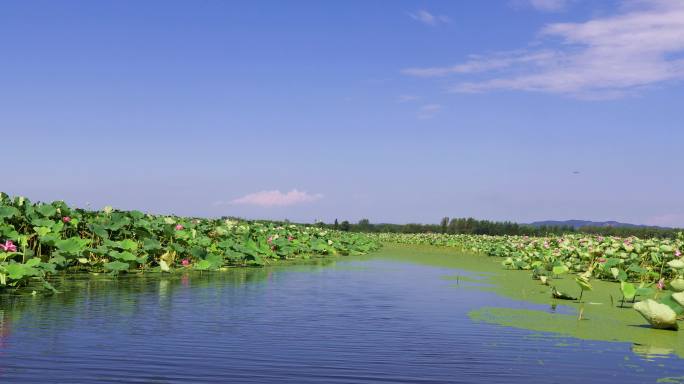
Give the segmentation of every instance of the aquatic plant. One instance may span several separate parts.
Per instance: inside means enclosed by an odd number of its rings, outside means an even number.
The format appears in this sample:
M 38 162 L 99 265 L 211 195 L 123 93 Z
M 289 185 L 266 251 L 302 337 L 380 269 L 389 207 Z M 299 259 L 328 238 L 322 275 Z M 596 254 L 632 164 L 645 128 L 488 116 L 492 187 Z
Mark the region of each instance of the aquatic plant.
M 503 258 L 502 265 L 507 269 L 532 270 L 535 277 L 544 276 L 557 277 L 566 273 L 585 274 L 583 278 L 577 277 L 577 283 L 582 291 L 590 289 L 590 278 L 620 282 L 655 283 L 662 278 L 675 280 L 680 277 L 684 261 L 679 259 L 684 248 L 684 234 L 679 234 L 676 239 L 650 239 L 606 237 L 578 234 L 540 237 L 520 236 L 455 235 L 432 233 L 434 234 L 369 234 L 375 239 L 381 242 L 389 242 L 407 244 L 424 244 L 451 247 L 467 252 L 473 252 Z M 675 281 L 674 286 L 680 284 L 684 290 L 684 276 L 682 281 Z
M 674 313 L 684 313 L 684 305 L 675 299 L 674 292 L 684 292 L 684 262 L 681 258 L 684 247 L 684 234 L 680 233 L 675 239 L 651 239 L 608 237 L 575 234 L 543 237 L 429 234 L 374 234 L 370 236 L 381 242 L 392 242 L 404 244 L 425 244 L 455 248 L 463 252 L 472 252 L 502 258 L 502 266 L 507 269 L 530 270 L 533 277 L 547 283 L 549 277 L 557 278 L 568 273 L 575 273 L 574 281 L 580 289 L 578 302 L 582 300 L 584 292 L 593 289 L 591 279 L 597 279 L 618 282 L 622 297 L 620 306 L 624 307 L 626 301 L 634 303 L 638 298 L 645 299 L 633 306 L 645 317 L 661 328 L 663 321 L 655 317 L 650 311 L 656 311 L 659 317 L 665 311 L 662 306 L 669 308 Z M 551 294 L 555 299 L 572 300 L 576 299 L 552 287 Z M 667 322 L 669 328 L 675 327 Z M 684 303 L 684 294 L 680 298 Z
M 653 328 L 660 329 L 665 329 L 678 330 L 677 317 L 676 313 L 669 306 L 657 302 L 651 299 L 647 299 L 647 300 L 639 302 L 634 305 L 634 309 L 642 315 L 649 323 Z
M 581 302 L 584 290 L 592 290 L 593 288 L 590 283 L 589 280 L 590 272 L 589 274 L 585 273 L 581 274 L 580 274 L 575 278 L 575 282 L 579 285 L 580 289 L 581 289 L 580 294 L 578 301 L 580 301 Z
M 87 271 L 112 273 L 156 271 L 170 273 L 177 267 L 190 268 L 198 270 L 217 270 L 230 266 L 262 266 L 274 260 L 306 259 L 313 256 L 363 254 L 378 248 L 378 243 L 364 235 L 323 229 L 312 226 L 257 221 L 210 219 L 148 214 L 138 211 L 119 211 L 109 206 L 100 211 L 94 211 L 71 207 L 63 202 L 35 203 L 24 197 L 12 197 L 0 192 L 0 289 L 23 286 L 35 281 L 52 291 L 50 276 L 58 272 L 66 273 Z
M 555 287 L 552 287 L 552 297 L 563 300 L 577 300 L 577 298 L 571 296 L 561 292 Z

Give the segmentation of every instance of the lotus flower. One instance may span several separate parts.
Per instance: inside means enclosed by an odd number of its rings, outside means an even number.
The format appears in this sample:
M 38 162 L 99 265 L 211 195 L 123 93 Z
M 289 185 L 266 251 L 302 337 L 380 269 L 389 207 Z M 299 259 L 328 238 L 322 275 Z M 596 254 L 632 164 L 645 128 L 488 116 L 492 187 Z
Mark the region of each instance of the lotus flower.
M 267 243 L 270 244 L 271 244 L 273 240 L 273 236 L 271 236 L 267 239 Z
M 606 258 L 602 257 L 598 259 L 598 262 L 600 263 L 604 263 L 608 260 Z
M 4 250 L 6 252 L 16 252 L 17 250 L 16 245 L 10 240 L 5 240 L 7 241 L 3 244 L 0 244 L 0 249 Z
M 177 224 L 175 227 L 176 230 L 180 230 L 179 231 L 184 229 L 184 226 L 180 224 Z
M 287 240 L 288 238 L 288 241 L 292 241 L 294 238 L 292 236 L 288 236 Z
M 182 265 L 187 267 L 188 265 L 189 267 L 190 261 L 186 258 L 184 259 L 182 259 L 181 263 Z
M 659 290 L 663 290 L 665 286 L 664 279 L 665 278 L 661 278 L 657 283 L 656 286 Z
M 682 254 L 680 250 L 678 248 L 675 252 L 675 256 L 677 257 L 681 257 Z
M 64 223 L 68 223 L 71 222 L 71 218 L 68 216 L 64 216 L 62 219 L 62 220 Z

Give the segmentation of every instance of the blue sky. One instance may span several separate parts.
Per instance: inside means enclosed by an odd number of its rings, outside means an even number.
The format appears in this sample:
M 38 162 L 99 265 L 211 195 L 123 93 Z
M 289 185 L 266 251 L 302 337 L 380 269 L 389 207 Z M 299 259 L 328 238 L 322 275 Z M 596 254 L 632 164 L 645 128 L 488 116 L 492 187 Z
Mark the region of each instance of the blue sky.
M 252 218 L 285 218 L 301 221 L 368 218 L 373 222 L 436 222 L 443 216 L 520 221 L 573 218 L 684 226 L 684 165 L 683 152 L 684 6 L 678 1 L 498 0 L 494 1 L 364 1 L 316 1 L 5 1 L 0 4 L 0 136 L 4 168 L 0 190 L 42 201 L 61 199 L 73 204 L 205 216 L 235 215 Z

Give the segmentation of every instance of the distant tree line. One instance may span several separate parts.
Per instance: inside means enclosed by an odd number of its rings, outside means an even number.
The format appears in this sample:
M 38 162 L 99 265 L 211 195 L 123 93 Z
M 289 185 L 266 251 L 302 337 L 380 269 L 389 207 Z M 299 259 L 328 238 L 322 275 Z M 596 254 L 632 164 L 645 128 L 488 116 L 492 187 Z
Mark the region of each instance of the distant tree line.
M 445 217 L 437 224 L 428 224 L 410 223 L 406 224 L 370 223 L 368 219 L 363 219 L 356 223 L 345 221 L 340 222 L 336 219 L 333 224 L 318 223 L 320 226 L 344 231 L 374 233 L 435 233 L 458 234 L 505 235 L 517 235 L 540 236 L 554 234 L 564 234 L 581 233 L 608 236 L 618 236 L 622 237 L 635 236 L 642 238 L 658 237 L 663 238 L 675 238 L 678 232 L 682 232 L 682 229 L 676 229 L 652 227 L 624 227 L 602 226 L 585 226 L 578 228 L 569 225 L 561 226 L 537 226 L 516 223 L 508 221 L 499 222 L 486 220 L 477 220 L 473 218 L 451 218 Z

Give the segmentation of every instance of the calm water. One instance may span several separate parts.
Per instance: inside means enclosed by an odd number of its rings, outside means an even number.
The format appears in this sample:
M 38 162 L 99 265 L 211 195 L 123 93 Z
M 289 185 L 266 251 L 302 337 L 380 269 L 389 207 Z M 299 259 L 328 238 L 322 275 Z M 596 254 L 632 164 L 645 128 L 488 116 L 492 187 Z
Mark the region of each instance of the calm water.
M 684 377 L 684 362 L 677 357 L 647 358 L 634 353 L 630 344 L 583 341 L 480 323 L 473 323 L 466 313 L 483 305 L 525 306 L 486 292 L 452 286 L 455 281 L 442 278 L 455 272 L 450 270 L 370 258 L 330 262 L 320 265 L 237 271 L 215 274 L 196 274 L 163 279 L 156 277 L 126 277 L 119 279 L 86 278 L 74 282 L 68 293 L 52 297 L 28 297 L 0 300 L 0 382 L 46 383 L 117 382 L 362 383 L 380 382 L 393 383 L 599 383 L 648 383 L 664 377 Z

